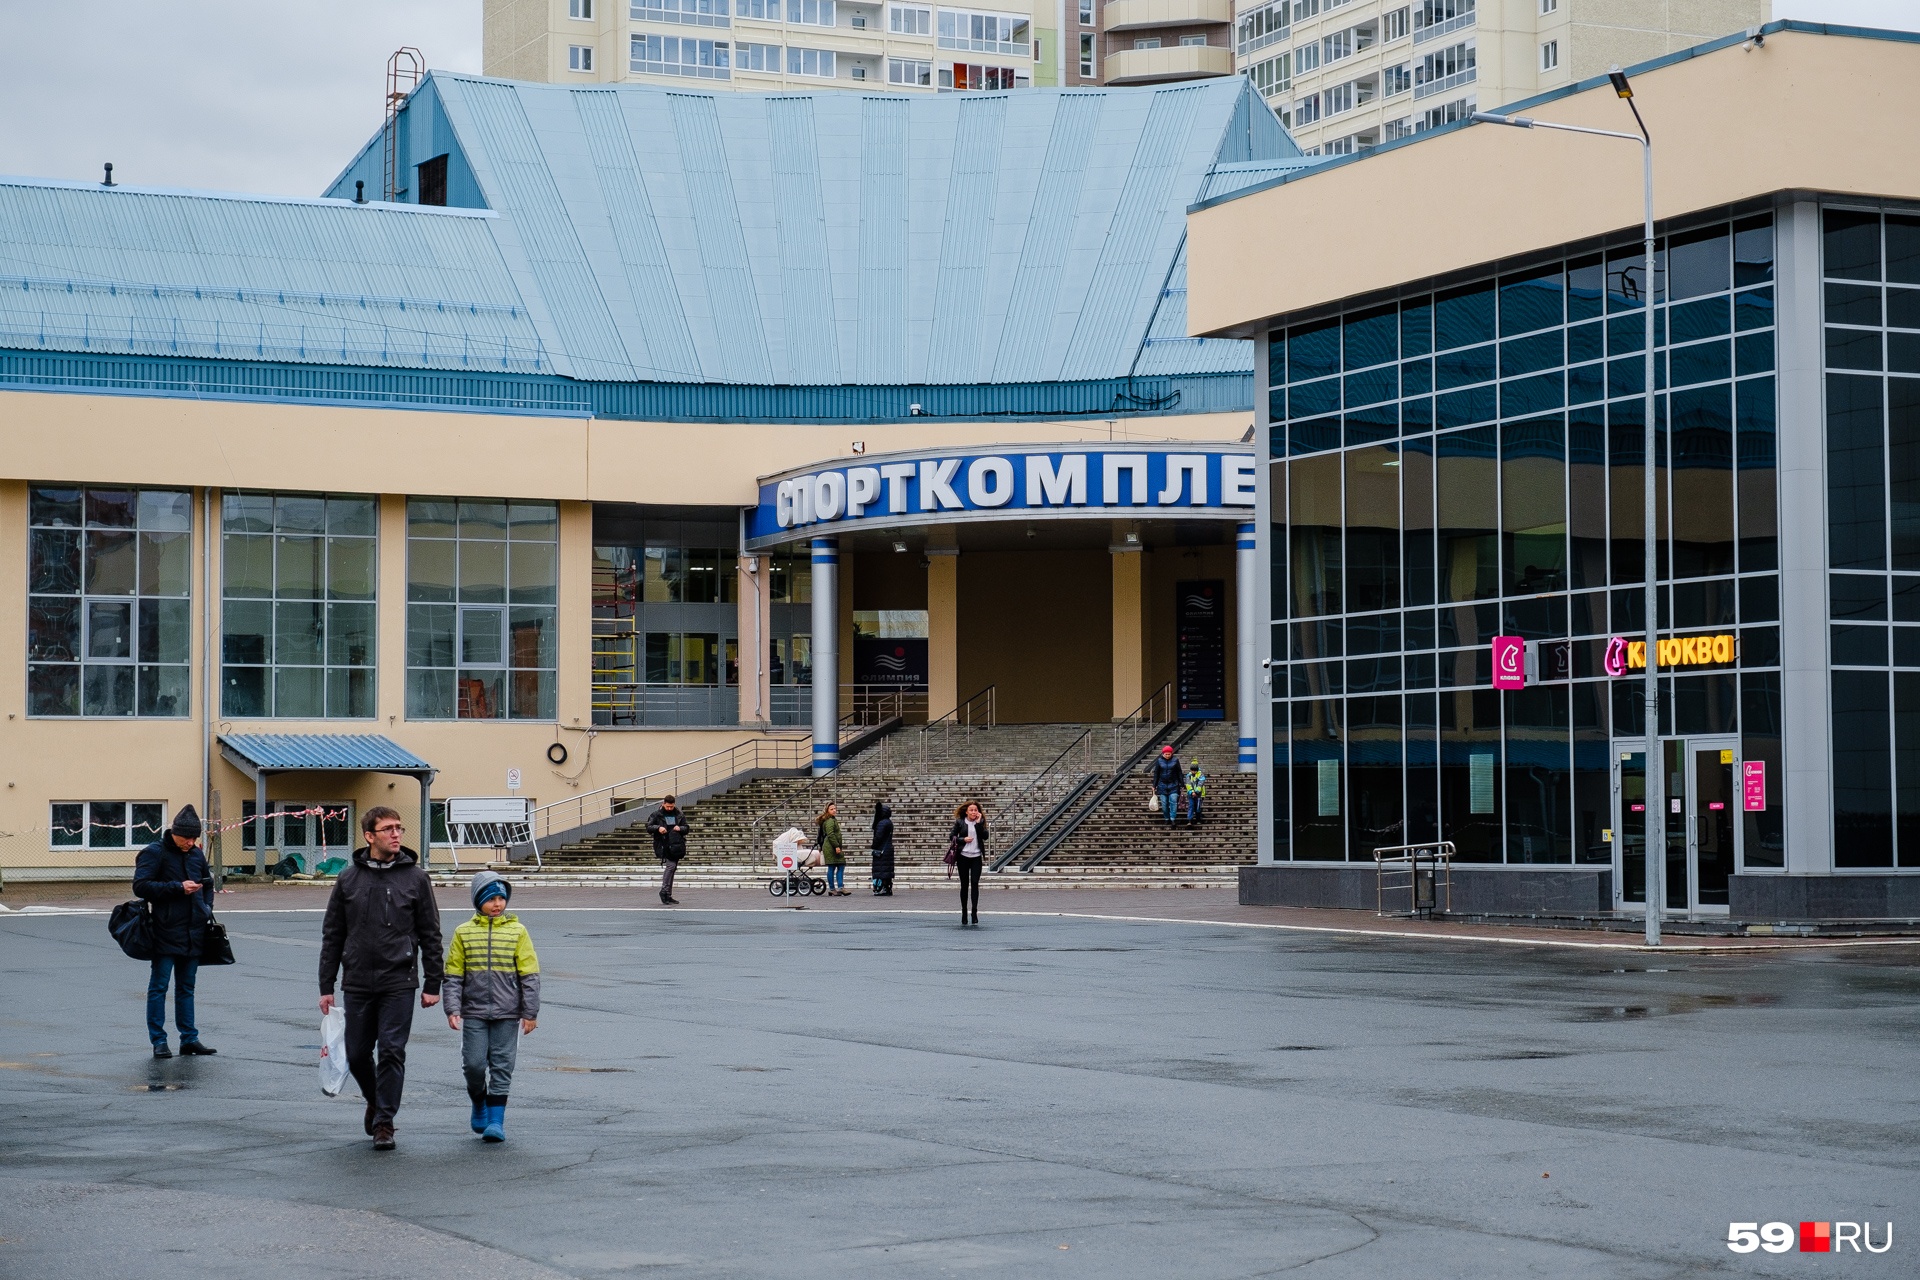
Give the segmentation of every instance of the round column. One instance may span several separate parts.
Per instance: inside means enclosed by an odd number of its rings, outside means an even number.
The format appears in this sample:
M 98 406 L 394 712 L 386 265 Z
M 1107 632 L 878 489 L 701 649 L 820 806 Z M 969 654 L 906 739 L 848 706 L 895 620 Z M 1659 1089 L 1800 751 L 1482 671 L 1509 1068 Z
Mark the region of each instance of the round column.
M 1259 565 L 1254 523 L 1248 522 L 1238 525 L 1236 541 L 1237 669 L 1239 735 L 1238 740 L 1238 771 L 1245 773 L 1257 772 L 1258 754 L 1258 709 L 1262 688 L 1258 658 L 1258 628 L 1261 622 L 1257 615 Z
M 821 537 L 811 540 L 813 753 L 812 770 L 816 777 L 836 770 L 839 763 L 838 728 L 838 682 L 839 678 L 838 635 L 839 612 L 837 599 L 839 555 L 837 538 Z

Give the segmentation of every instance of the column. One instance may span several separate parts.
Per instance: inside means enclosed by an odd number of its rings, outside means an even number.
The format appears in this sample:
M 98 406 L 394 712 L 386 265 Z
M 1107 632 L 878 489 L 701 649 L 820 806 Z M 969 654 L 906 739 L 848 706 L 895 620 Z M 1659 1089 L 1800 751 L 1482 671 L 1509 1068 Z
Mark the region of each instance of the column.
M 1824 420 L 1820 211 L 1815 202 L 1803 201 L 1781 208 L 1776 223 L 1779 516 L 1782 654 L 1782 727 L 1786 813 L 1785 868 L 1789 874 L 1830 874 L 1834 867 L 1831 762 L 1831 688 L 1829 678 L 1827 483 Z
M 932 721 L 953 712 L 958 704 L 957 633 L 958 629 L 957 574 L 958 551 L 950 548 L 928 548 L 926 552 L 929 669 L 927 719 Z
M 1259 568 L 1255 524 L 1249 522 L 1238 525 L 1236 537 L 1237 708 L 1239 724 L 1238 772 L 1249 773 L 1257 772 L 1259 720 L 1258 711 L 1261 690 L 1258 645 L 1258 590 Z
M 839 626 L 838 575 L 839 550 L 836 537 L 813 538 L 811 561 L 813 775 L 818 776 L 834 771 L 839 765 L 838 725 Z
M 741 554 L 737 562 L 738 642 L 740 656 L 738 682 L 738 722 L 744 725 L 767 725 L 770 721 L 770 675 L 768 626 L 770 618 L 770 587 L 766 554 Z
M 1144 615 L 1147 592 L 1145 555 L 1138 543 L 1118 543 L 1109 547 L 1112 572 L 1112 674 L 1113 718 L 1119 719 L 1132 713 L 1146 696 L 1148 638 Z

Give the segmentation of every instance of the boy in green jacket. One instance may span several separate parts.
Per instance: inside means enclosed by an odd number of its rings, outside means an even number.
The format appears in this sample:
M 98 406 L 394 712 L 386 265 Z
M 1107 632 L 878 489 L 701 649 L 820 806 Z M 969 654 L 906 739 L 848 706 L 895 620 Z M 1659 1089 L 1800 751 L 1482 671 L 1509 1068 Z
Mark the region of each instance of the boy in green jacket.
M 531 1034 L 537 1027 L 540 982 L 538 961 L 526 926 L 506 911 L 512 886 L 494 871 L 476 873 L 469 887 L 476 915 L 455 929 L 447 957 L 442 991 L 449 1027 L 462 1033 L 463 1065 L 473 1109 L 470 1127 L 488 1142 L 504 1142 L 504 1117 L 516 1055 L 518 1034 Z

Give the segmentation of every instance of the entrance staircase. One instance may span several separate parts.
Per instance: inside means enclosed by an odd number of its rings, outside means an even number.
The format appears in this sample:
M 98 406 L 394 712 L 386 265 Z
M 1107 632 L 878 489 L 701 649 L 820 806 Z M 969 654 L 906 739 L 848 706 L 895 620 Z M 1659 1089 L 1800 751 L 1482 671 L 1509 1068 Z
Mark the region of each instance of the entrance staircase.
M 771 876 L 771 843 L 785 829 L 796 826 L 811 839 L 820 810 L 835 801 L 849 851 L 848 888 L 865 893 L 872 814 L 879 799 L 893 807 L 897 887 L 942 885 L 949 876 L 943 860 L 955 807 L 977 799 L 993 827 L 990 855 L 996 856 L 1071 796 L 1047 832 L 1057 832 L 1093 798 L 1146 735 L 1120 736 L 1110 724 L 1039 724 L 927 730 L 905 727 L 871 742 L 826 778 L 760 777 L 686 807 L 691 832 L 677 882 L 681 887 L 765 887 Z M 1076 887 L 1232 886 L 1238 865 L 1254 861 L 1253 776 L 1231 773 L 1237 749 L 1232 726 L 1208 724 L 1192 743 L 1212 773 L 1207 816 L 1198 830 L 1167 830 L 1164 818 L 1145 811 L 1149 785 L 1139 767 L 1030 873 L 1011 863 L 984 885 Z M 657 888 L 660 870 L 640 811 L 631 824 L 600 832 L 544 853 L 544 867 L 516 866 L 510 874 L 517 881 L 558 885 L 615 885 Z M 1156 742 L 1187 727 L 1158 731 Z

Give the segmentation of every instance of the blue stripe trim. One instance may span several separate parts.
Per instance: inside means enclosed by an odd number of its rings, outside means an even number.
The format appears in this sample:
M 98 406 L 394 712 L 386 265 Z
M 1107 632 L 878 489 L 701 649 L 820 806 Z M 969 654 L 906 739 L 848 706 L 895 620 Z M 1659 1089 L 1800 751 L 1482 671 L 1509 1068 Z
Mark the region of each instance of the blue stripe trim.
M 837 760 L 840 754 L 840 750 L 837 745 L 822 745 L 816 744 L 813 748 L 813 755 L 816 760 L 827 759 Z
M 815 553 L 812 558 L 812 563 L 816 565 L 824 565 L 833 566 L 839 563 L 837 553 Z
M 628 421 L 894 423 L 924 418 L 1038 420 L 1084 417 L 1127 418 L 1251 410 L 1254 380 L 1249 372 L 1073 382 L 947 386 L 748 386 L 696 383 L 596 383 L 547 374 L 378 368 L 347 365 L 0 349 L 0 389 L 143 395 L 167 398 L 230 399 L 270 403 L 333 403 L 594 417 Z M 1128 406 L 1141 403 L 1164 404 L 1151 412 Z

